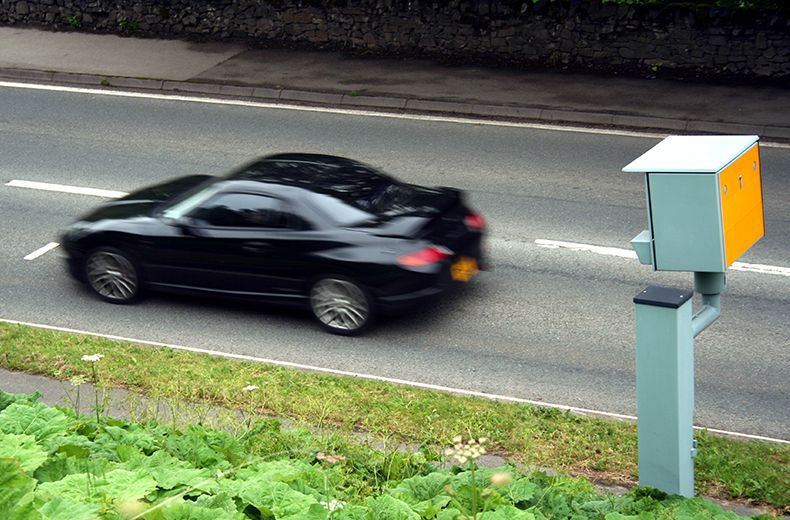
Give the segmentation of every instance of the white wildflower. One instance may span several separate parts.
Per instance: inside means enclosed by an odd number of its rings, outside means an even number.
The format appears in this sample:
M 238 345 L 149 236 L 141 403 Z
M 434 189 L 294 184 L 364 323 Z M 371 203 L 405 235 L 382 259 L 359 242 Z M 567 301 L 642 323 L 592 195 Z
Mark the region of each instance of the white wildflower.
M 259 387 L 255 385 L 249 385 L 242 388 L 242 391 L 246 392 L 250 392 L 258 389 Z
M 334 512 L 335 511 L 343 508 L 345 504 L 344 502 L 333 499 L 328 502 L 326 501 L 320 501 L 320 503 L 324 508 L 330 512 Z
M 79 386 L 83 384 L 87 383 L 87 379 L 85 376 L 81 375 L 75 375 L 69 380 L 71 385 L 74 386 Z
M 85 355 L 81 357 L 82 362 L 83 361 L 92 362 L 97 362 L 102 358 L 105 356 L 101 354 L 96 353 L 98 354 L 89 355 Z

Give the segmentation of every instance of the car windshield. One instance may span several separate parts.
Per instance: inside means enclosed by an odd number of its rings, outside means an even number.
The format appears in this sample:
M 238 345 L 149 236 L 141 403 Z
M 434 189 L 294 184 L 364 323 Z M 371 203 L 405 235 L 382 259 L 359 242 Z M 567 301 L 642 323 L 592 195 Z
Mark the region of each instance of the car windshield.
M 173 201 L 160 212 L 160 215 L 167 218 L 178 219 L 188 214 L 211 197 L 221 189 L 221 179 L 212 178 L 206 182 L 200 184 Z

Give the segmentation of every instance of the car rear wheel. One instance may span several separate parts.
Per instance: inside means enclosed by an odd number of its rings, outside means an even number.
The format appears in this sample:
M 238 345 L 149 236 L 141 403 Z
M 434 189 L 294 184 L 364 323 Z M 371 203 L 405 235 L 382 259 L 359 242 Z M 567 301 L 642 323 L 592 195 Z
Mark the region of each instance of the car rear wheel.
M 127 253 L 117 249 L 108 247 L 102 247 L 93 251 L 88 255 L 85 265 L 85 274 L 89 286 L 99 297 L 108 302 L 121 304 L 130 303 L 139 297 L 141 277 L 139 271 L 134 262 Z
M 337 277 L 325 277 L 316 282 L 312 288 L 310 295 L 310 303 L 312 312 L 324 328 L 330 332 L 342 335 L 355 335 L 360 333 L 368 327 L 372 321 L 374 311 L 371 299 L 363 288 L 350 279 Z

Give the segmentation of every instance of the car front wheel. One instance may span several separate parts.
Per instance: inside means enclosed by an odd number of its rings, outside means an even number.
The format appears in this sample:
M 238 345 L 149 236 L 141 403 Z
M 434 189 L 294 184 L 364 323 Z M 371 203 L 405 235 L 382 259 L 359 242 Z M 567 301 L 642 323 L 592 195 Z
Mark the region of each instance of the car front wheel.
M 85 274 L 89 286 L 99 297 L 108 302 L 120 304 L 130 303 L 139 297 L 141 280 L 139 271 L 134 262 L 127 253 L 117 249 L 108 247 L 101 247 L 90 252 L 85 262 Z
M 338 277 L 326 277 L 317 281 L 312 288 L 310 295 L 310 304 L 313 314 L 327 331 L 342 335 L 357 335 L 366 329 L 372 321 L 374 311 L 371 299 L 363 288 L 350 279 Z

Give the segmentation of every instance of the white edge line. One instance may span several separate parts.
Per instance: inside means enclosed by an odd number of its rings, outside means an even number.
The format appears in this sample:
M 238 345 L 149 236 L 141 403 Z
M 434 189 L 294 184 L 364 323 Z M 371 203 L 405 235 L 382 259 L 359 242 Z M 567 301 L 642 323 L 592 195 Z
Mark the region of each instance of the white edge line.
M 261 102 L 194 96 L 146 93 L 118 90 L 111 90 L 16 82 L 0 81 L 0 87 L 20 88 L 123 97 L 140 98 L 228 105 L 325 113 L 410 120 L 506 127 L 523 128 L 581 133 L 660 139 L 666 137 L 669 133 L 661 133 L 591 128 L 535 123 L 514 122 L 456 117 L 423 115 L 417 114 L 402 114 L 369 110 L 315 107 L 285 103 Z M 787 144 L 760 141 L 761 147 L 790 148 Z
M 416 114 L 403 114 L 357 109 L 333 108 L 298 105 L 283 103 L 247 101 L 234 99 L 222 99 L 208 97 L 134 92 L 130 91 L 95 89 L 79 87 L 0 81 L 0 87 L 20 88 L 111 96 L 165 100 L 264 108 L 350 115 L 424 121 L 510 127 L 571 132 L 655 138 L 665 138 L 667 134 L 617 130 L 597 129 L 536 123 L 525 123 L 467 118 L 461 117 L 436 116 Z
M 92 188 L 40 182 L 20 180 L 12 180 L 6 183 L 6 186 L 39 190 L 48 191 L 95 196 L 109 198 L 120 198 L 128 194 L 124 192 Z
M 112 340 L 122 341 L 202 354 L 236 360 L 249 361 L 330 374 L 384 382 L 475 397 L 479 397 L 491 400 L 528 404 L 540 407 L 557 409 L 583 415 L 587 414 L 630 421 L 636 421 L 637 417 L 633 416 L 524 399 L 515 397 L 461 389 L 400 379 L 302 364 L 212 350 L 138 339 L 54 326 L 0 318 L 0 322 L 37 328 L 104 338 Z M 722 435 L 785 444 L 790 444 L 790 440 L 786 440 L 716 429 L 694 426 L 695 430 L 704 430 Z
M 619 248 L 593 245 L 544 239 L 537 239 L 533 242 L 540 247 L 551 249 L 558 249 L 562 248 L 577 251 L 589 252 L 606 256 L 612 256 L 631 259 L 638 259 L 635 251 Z M 734 262 L 729 268 L 733 270 L 790 277 L 790 268 L 786 267 L 761 264 L 755 264 L 740 262 Z
M 24 260 L 33 260 L 58 247 L 59 243 L 55 242 L 51 242 L 24 257 Z

